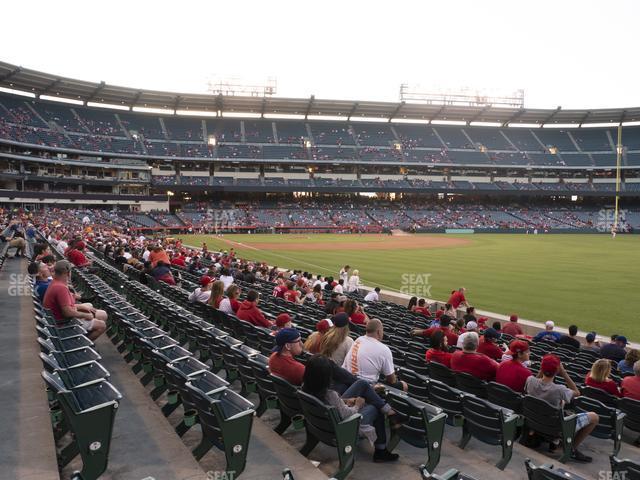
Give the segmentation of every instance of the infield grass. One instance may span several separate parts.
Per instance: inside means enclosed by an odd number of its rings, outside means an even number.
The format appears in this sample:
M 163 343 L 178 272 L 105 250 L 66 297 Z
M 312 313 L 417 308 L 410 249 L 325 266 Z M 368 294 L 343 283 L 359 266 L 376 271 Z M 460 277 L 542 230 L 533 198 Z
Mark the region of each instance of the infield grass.
M 234 247 L 240 257 L 264 261 L 281 267 L 337 276 L 339 269 L 346 264 L 359 271 L 362 283 L 390 290 L 403 291 L 413 288 L 438 300 L 446 300 L 453 289 L 463 286 L 467 288 L 467 299 L 477 308 L 503 314 L 517 313 L 520 317 L 542 322 L 551 319 L 563 327 L 575 323 L 584 331 L 596 330 L 601 335 L 624 333 L 636 342 L 640 340 L 640 296 L 637 291 L 640 284 L 640 236 L 618 236 L 615 240 L 607 235 L 556 234 L 542 235 L 506 234 L 433 235 L 437 237 L 466 239 L 469 243 L 443 248 L 393 248 L 393 237 L 381 235 L 226 235 L 222 237 L 207 235 L 180 236 L 187 245 L 200 246 L 205 240 L 210 249 L 225 250 Z M 361 249 L 342 250 L 341 245 L 355 242 L 361 244 Z M 378 249 L 369 250 L 371 242 L 378 244 Z M 389 248 L 380 248 L 380 242 L 388 242 Z M 430 292 L 423 283 L 425 278 L 427 274 Z M 269 249 L 267 244 L 278 245 L 277 249 Z M 290 244 L 292 248 L 283 249 L 283 245 Z

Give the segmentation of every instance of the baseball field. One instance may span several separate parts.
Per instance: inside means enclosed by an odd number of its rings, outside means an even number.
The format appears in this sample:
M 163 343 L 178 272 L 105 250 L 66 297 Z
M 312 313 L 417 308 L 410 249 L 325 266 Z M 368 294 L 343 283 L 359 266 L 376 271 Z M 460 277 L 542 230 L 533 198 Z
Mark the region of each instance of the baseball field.
M 339 235 L 329 234 L 307 235 L 210 235 L 189 235 L 181 237 L 186 245 L 201 246 L 205 241 L 210 249 L 221 250 L 235 249 L 240 257 L 267 262 L 271 265 L 337 277 L 340 267 L 346 264 L 360 271 L 361 282 L 367 285 L 445 301 L 453 289 L 464 286 L 470 303 L 479 309 L 505 314 L 516 313 L 522 318 L 539 321 L 554 320 L 558 325 L 567 326 L 575 322 L 582 331 L 594 330 L 603 336 L 623 332 L 634 341 L 640 340 L 640 296 L 637 291 L 640 284 L 640 236 L 620 235 L 614 239 L 607 235 L 554 234 L 542 235 L 504 234 L 390 236 L 386 235 Z

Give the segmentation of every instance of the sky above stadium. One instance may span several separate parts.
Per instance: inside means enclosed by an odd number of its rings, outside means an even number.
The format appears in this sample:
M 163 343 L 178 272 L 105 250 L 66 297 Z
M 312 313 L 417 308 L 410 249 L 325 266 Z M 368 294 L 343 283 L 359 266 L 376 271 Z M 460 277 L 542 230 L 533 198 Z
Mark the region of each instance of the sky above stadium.
M 520 1 L 462 0 L 380 2 L 376 1 L 189 1 L 71 1 L 59 2 L 26 0 L 2 4 L 3 21 L 0 60 L 53 74 L 131 87 L 186 92 L 205 92 L 209 80 L 239 78 L 246 82 L 263 81 L 268 77 L 277 77 L 278 96 L 365 100 L 398 101 L 400 84 L 420 85 L 426 89 L 497 89 L 506 94 L 524 88 L 527 108 L 588 108 L 640 106 L 638 25 L 640 20 L 640 2 L 632 0 L 596 1 L 553 0 Z

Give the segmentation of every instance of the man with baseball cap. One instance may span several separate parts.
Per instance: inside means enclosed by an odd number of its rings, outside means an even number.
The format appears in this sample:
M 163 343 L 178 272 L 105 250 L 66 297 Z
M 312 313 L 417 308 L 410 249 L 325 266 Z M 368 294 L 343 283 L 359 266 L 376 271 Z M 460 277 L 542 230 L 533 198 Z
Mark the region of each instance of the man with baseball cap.
M 532 372 L 523 364 L 529 360 L 530 350 L 529 345 L 526 341 L 518 340 L 513 340 L 509 345 L 509 349 L 505 354 L 511 356 L 510 360 L 506 359 L 498 365 L 495 381 L 510 388 L 516 392 L 522 393 L 527 379 L 532 375 Z
M 87 258 L 84 253 L 86 246 L 82 240 L 78 240 L 73 242 L 71 246 L 67 251 L 65 255 L 70 262 L 75 266 L 79 268 L 87 266 L 91 264 L 91 262 Z
M 189 302 L 195 303 L 196 302 L 207 303 L 210 298 L 212 285 L 215 279 L 207 275 L 203 275 L 199 280 L 200 286 L 193 291 L 188 298 Z
M 466 325 L 465 329 L 466 331 L 458 336 L 458 340 L 456 346 L 458 348 L 462 348 L 465 338 L 472 335 L 479 337 L 478 332 L 478 325 L 476 321 L 469 321 Z
M 558 356 L 551 354 L 547 354 L 542 359 L 539 373 L 536 377 L 530 376 L 525 383 L 525 390 L 527 394 L 545 401 L 555 408 L 559 408 L 572 401 L 572 399 L 580 395 L 580 392 L 573 381 L 564 368 Z M 591 462 L 592 458 L 577 450 L 582 441 L 592 432 L 599 422 L 599 416 L 594 412 L 583 412 L 576 415 L 576 426 L 571 457 L 575 460 L 583 462 Z M 557 374 L 561 375 L 567 386 L 554 383 L 554 379 Z M 534 435 L 529 431 L 529 443 Z
M 508 323 L 505 323 L 502 327 L 502 332 L 509 335 L 515 337 L 519 335 L 523 335 L 523 331 L 521 327 L 518 323 L 518 317 L 516 314 L 512 314 Z
M 554 322 L 549 320 L 549 321 L 545 322 L 545 330 L 539 332 L 533 339 L 534 342 L 541 341 L 549 341 L 556 342 L 560 339 L 562 335 L 558 332 L 554 331 L 555 326 Z
M 269 358 L 269 369 L 271 373 L 280 377 L 286 380 L 293 385 L 302 385 L 305 368 L 303 364 L 295 359 L 294 357 L 301 354 L 303 350 L 301 337 L 298 331 L 294 328 L 282 328 L 275 336 L 275 346 L 272 353 Z
M 105 311 L 96 309 L 90 304 L 76 304 L 76 298 L 70 290 L 68 286 L 72 267 L 71 263 L 65 260 L 61 260 L 55 263 L 53 280 L 47 289 L 43 301 L 43 306 L 51 311 L 58 325 L 63 325 L 73 319 L 78 319 L 87 332 L 90 339 L 94 340 L 105 332 L 107 315 Z
M 487 328 L 484 332 L 480 340 L 477 352 L 483 354 L 490 358 L 499 362 L 501 361 L 504 352 L 497 343 L 498 338 L 499 334 L 494 328 Z
M 610 343 L 602 346 L 600 350 L 601 357 L 613 360 L 618 363 L 626 357 L 626 352 L 625 347 L 627 346 L 628 342 L 626 337 L 622 335 L 612 335 Z

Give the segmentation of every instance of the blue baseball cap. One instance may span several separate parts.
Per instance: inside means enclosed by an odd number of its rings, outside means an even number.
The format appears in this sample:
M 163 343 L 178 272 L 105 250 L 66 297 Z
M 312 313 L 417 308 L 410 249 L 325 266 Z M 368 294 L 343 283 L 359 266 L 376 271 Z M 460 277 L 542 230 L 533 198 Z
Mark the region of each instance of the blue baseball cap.
M 626 336 L 620 335 L 616 337 L 616 342 L 621 342 L 625 344 L 626 346 L 628 343 Z
M 279 330 L 275 337 L 275 341 L 276 345 L 272 351 L 275 352 L 281 352 L 284 347 L 287 343 L 293 343 L 301 338 L 300 334 L 296 328 L 284 328 Z

